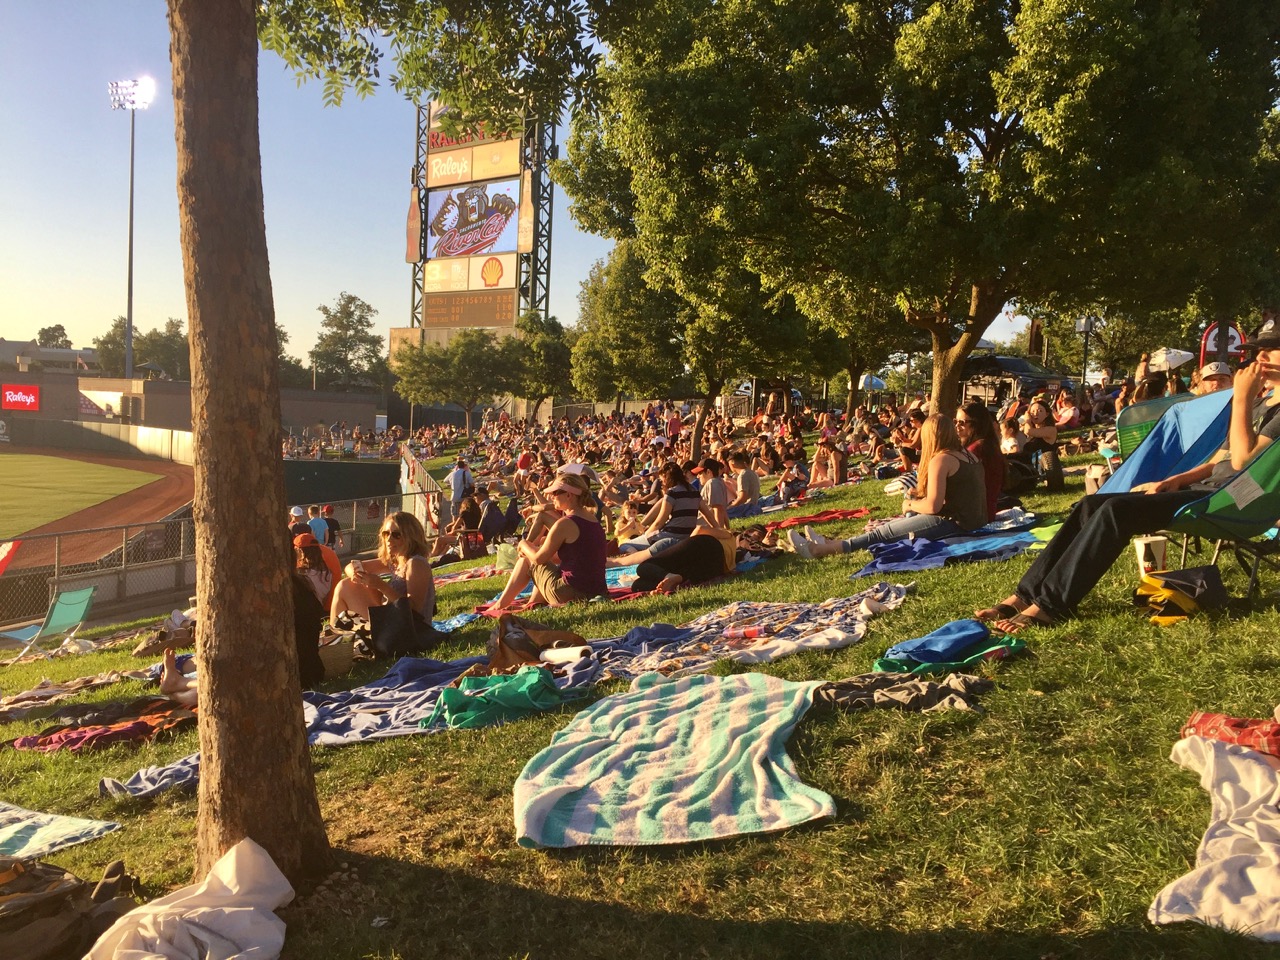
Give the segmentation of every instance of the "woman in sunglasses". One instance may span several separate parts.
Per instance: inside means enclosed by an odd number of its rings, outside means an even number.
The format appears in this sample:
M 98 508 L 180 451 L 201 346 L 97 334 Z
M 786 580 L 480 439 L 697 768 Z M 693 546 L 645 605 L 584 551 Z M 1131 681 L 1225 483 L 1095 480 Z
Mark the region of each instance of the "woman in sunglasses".
M 330 623 L 337 623 L 339 615 L 345 611 L 370 621 L 369 608 L 395 603 L 406 597 L 415 620 L 429 626 L 435 603 L 434 583 L 428 557 L 429 549 L 424 529 L 416 517 L 408 512 L 395 512 L 386 517 L 379 532 L 378 552 L 376 558 L 348 563 L 345 569 L 345 577 L 336 587 L 330 610 Z

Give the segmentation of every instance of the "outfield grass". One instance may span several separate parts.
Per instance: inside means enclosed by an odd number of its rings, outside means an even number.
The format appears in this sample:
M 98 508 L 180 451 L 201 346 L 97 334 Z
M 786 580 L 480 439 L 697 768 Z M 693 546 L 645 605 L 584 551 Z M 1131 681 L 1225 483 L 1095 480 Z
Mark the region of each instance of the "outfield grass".
M 48 456 L 25 454 L 0 454 L 0 538 L 12 537 L 141 487 L 158 479 L 156 474 Z
M 1210 807 L 1195 778 L 1166 760 L 1181 724 L 1195 708 L 1268 717 L 1277 702 L 1279 615 L 1270 609 L 1239 620 L 1203 617 L 1172 629 L 1153 626 L 1129 606 L 1135 563 L 1126 555 L 1100 584 L 1077 621 L 1029 634 L 1030 655 L 988 668 L 998 687 L 984 699 L 986 714 L 815 714 L 805 719 L 789 746 L 802 779 L 836 797 L 833 820 L 775 835 L 680 847 L 531 852 L 514 845 L 510 787 L 522 766 L 569 720 L 577 706 L 504 727 L 380 741 L 350 748 L 312 750 L 322 808 L 346 878 L 282 911 L 290 927 L 286 956 L 298 958 L 518 957 L 650 959 L 672 957 L 963 958 L 1229 958 L 1277 956 L 1274 947 L 1195 925 L 1156 929 L 1144 919 L 1155 892 L 1191 867 Z M 174 792 L 149 801 L 98 799 L 95 783 L 194 751 L 195 733 L 140 749 L 116 747 L 88 756 L 0 753 L 0 798 L 29 807 L 120 820 L 125 829 L 51 859 L 88 878 L 118 856 L 157 894 L 190 878 L 195 800 Z M 539 619 L 594 637 L 615 635 L 638 623 L 682 621 L 736 599 L 821 599 L 862 589 L 847 579 L 865 554 L 808 562 L 789 555 L 719 585 L 625 603 L 539 611 Z M 760 669 L 790 679 L 839 678 L 865 672 L 884 649 L 1003 597 L 1029 562 L 1026 558 L 918 573 L 918 593 L 900 609 L 874 620 L 864 643 L 841 651 L 798 655 Z M 137 664 L 125 654 L 99 655 L 10 668 L 0 676 L 6 694 L 37 682 Z M 500 580 L 450 584 L 439 591 L 442 615 L 463 611 L 498 591 Z M 873 506 L 883 516 L 892 508 L 876 483 L 827 496 L 819 507 Z M 440 658 L 482 652 L 490 624 L 482 622 L 453 636 Z M 1032 508 L 1059 512 L 1081 493 L 1078 478 L 1066 495 L 1028 498 Z M 138 695 L 143 688 L 131 684 L 98 692 L 98 699 Z M 379 676 L 386 665 L 366 664 L 343 687 Z M 4 738 L 36 731 L 37 724 L 11 724 Z M 852 523 L 826 525 L 828 535 L 855 531 Z

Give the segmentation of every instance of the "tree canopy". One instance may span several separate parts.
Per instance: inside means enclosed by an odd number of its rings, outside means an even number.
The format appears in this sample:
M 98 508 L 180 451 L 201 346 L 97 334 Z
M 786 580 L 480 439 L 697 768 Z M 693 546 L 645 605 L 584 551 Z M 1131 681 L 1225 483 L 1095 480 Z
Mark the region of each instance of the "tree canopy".
M 36 342 L 39 346 L 53 348 L 72 348 L 72 343 L 62 323 L 39 329 Z
M 379 312 L 361 298 L 343 291 L 332 306 L 322 305 L 316 309 L 322 314 L 321 331 L 309 356 L 319 375 L 323 377 L 328 385 L 373 387 L 383 380 L 382 365 L 383 338 L 374 332 L 373 319 Z
M 495 338 L 491 331 L 481 328 L 467 328 L 459 331 L 446 345 L 428 343 L 421 347 L 404 344 L 393 359 L 393 367 L 398 379 L 395 389 L 400 396 L 412 404 L 436 404 L 455 403 L 467 413 L 467 436 L 472 436 L 471 414 L 477 406 L 511 390 L 519 384 L 523 349 L 519 341 L 512 337 Z

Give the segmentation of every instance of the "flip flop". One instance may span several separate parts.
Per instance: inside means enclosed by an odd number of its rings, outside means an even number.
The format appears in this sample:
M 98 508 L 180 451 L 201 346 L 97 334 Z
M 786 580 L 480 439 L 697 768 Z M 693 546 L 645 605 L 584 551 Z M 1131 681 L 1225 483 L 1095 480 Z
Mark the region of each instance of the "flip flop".
M 1012 617 L 1003 619 L 992 624 L 993 629 L 1007 635 L 1015 635 L 1030 627 L 1050 627 L 1054 626 L 1052 621 L 1028 615 L 1023 613 L 1019 613 Z
M 997 622 L 1001 620 L 1010 619 L 1019 615 L 1025 607 L 1021 608 L 1002 602 L 975 612 L 973 618 L 981 622 L 988 623 Z

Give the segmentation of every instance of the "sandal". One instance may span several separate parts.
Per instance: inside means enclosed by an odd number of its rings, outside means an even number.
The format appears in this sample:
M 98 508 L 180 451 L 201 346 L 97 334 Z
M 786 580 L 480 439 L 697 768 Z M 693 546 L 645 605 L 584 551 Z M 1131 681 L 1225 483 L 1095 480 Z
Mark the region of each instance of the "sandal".
M 973 618 L 984 623 L 992 623 L 1007 619 L 1011 619 L 1019 615 L 1025 609 L 1026 603 L 1020 607 L 1015 605 L 1001 602 L 996 604 L 991 607 L 978 610 L 974 612 Z
M 1019 613 L 1014 616 L 1002 619 L 992 624 L 993 629 L 1007 635 L 1015 635 L 1030 627 L 1050 627 L 1055 625 L 1052 621 L 1023 613 Z

